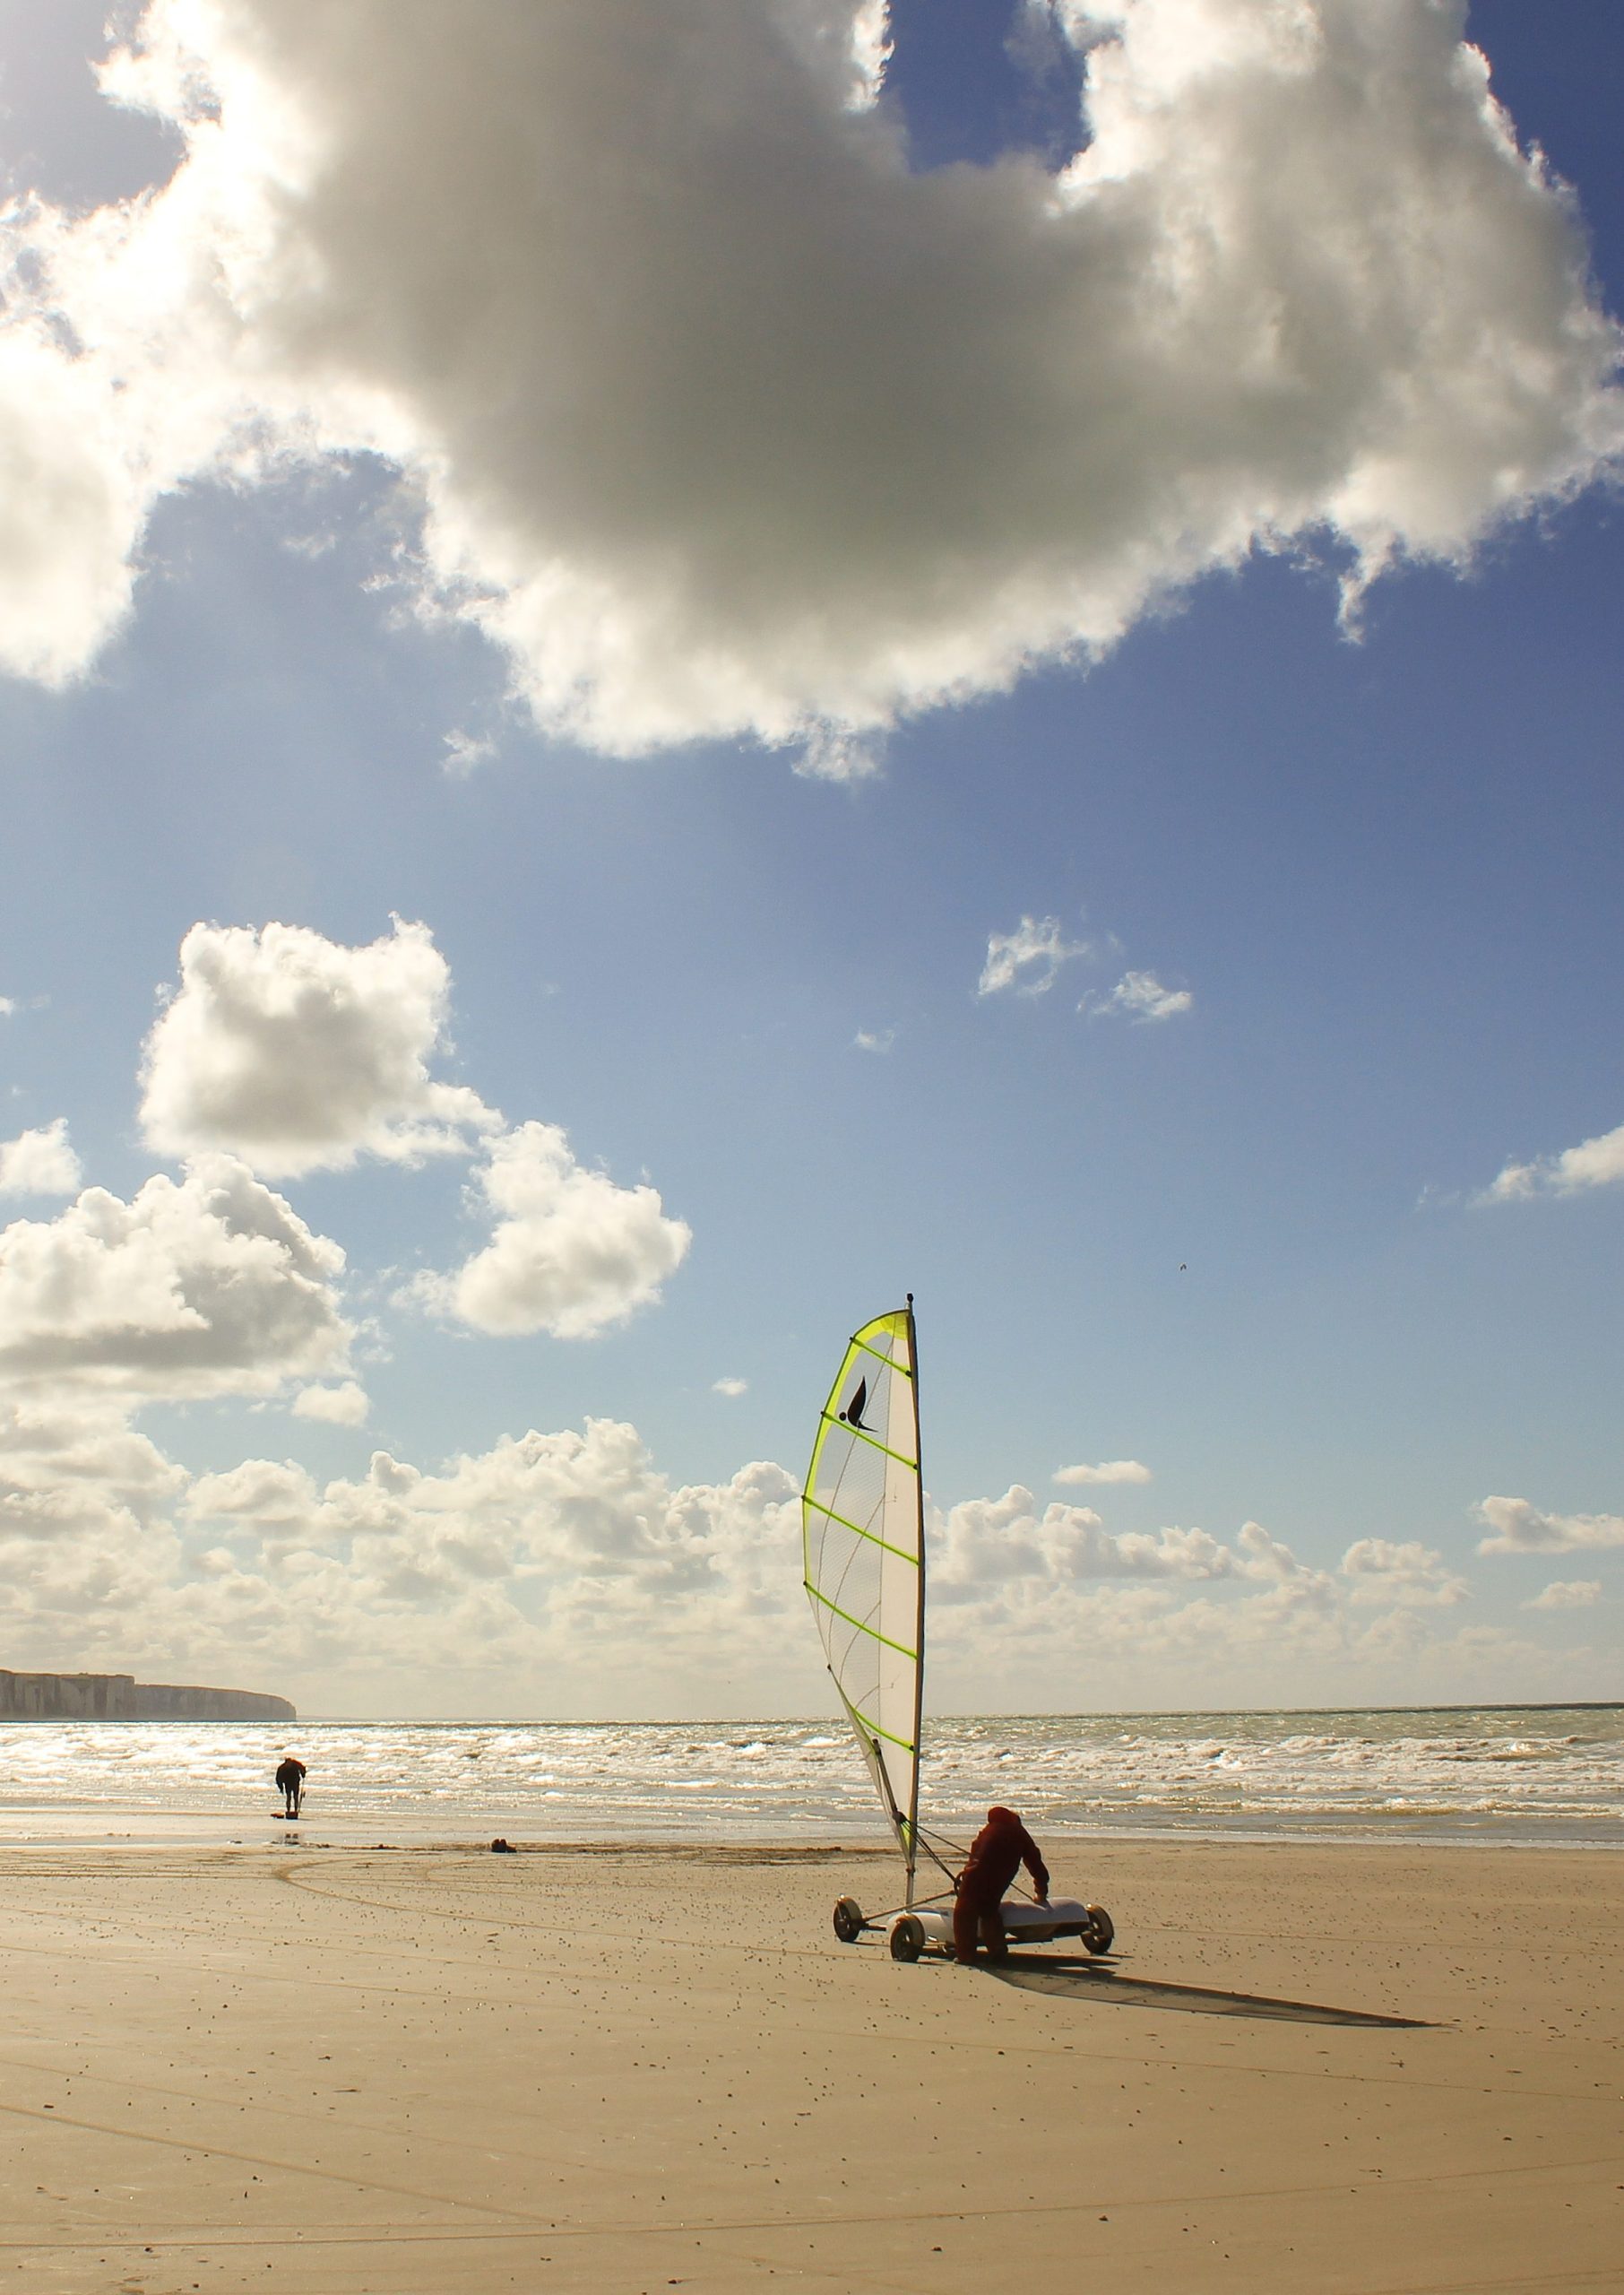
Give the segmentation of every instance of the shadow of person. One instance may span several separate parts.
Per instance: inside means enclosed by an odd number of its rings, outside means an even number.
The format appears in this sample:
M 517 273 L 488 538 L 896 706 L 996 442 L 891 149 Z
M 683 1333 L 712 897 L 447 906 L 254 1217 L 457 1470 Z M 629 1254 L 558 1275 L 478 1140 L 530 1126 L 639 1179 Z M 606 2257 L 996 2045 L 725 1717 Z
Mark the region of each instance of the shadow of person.
M 1428 2028 L 1421 2020 L 1230 1990 L 1125 1976 L 1101 1960 L 1074 1960 L 1013 1953 L 1003 1962 L 979 1962 L 977 1965 L 1002 1983 L 1089 2005 L 1110 2005 L 1350 2028 L 1403 2030 Z

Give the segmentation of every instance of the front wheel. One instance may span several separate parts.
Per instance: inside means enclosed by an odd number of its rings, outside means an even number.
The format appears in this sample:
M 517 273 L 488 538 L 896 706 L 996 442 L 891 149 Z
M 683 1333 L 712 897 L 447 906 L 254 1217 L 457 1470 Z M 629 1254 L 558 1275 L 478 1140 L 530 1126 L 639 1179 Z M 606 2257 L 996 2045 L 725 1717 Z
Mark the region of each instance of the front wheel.
M 864 1922 L 862 1912 L 856 1900 L 849 1896 L 842 1896 L 834 1908 L 833 1925 L 836 1936 L 843 1944 L 854 1944 L 863 1931 Z
M 892 1958 L 899 1962 L 916 1962 L 923 1951 L 925 1936 L 921 1923 L 911 1914 L 903 1916 L 894 1922 L 889 1932 L 889 1950 Z
M 1084 1908 L 1088 1918 L 1088 1927 L 1081 1940 L 1090 1954 L 1102 1954 L 1109 1952 L 1114 1940 L 1114 1926 L 1110 1915 L 1102 1906 L 1092 1903 Z

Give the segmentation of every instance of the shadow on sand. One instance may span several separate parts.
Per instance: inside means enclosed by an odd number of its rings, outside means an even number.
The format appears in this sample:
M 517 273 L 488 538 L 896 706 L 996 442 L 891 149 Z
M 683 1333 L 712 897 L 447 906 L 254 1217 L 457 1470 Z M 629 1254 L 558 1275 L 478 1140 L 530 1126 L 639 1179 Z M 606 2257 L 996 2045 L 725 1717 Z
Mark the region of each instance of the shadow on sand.
M 1426 2029 L 1423 2020 L 1345 2009 L 1325 2005 L 1124 1976 L 1100 1961 L 1012 1953 L 1005 1963 L 977 1962 L 982 1972 L 1006 1985 L 1093 2005 L 1106 2004 L 1337 2027 L 1395 2030 Z

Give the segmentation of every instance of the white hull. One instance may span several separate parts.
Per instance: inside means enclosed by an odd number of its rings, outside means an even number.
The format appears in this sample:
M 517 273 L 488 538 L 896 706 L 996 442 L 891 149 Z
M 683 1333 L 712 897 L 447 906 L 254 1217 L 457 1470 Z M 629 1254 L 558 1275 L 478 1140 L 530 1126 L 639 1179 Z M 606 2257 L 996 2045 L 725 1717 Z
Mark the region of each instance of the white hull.
M 1046 1943 L 1058 1936 L 1084 1936 L 1092 1928 L 1092 1918 L 1087 1907 L 1076 1900 L 1056 1898 L 1045 1906 L 1007 1900 L 1001 1908 L 1006 1939 L 1014 1944 Z M 953 1947 L 953 1908 L 917 1908 L 912 1916 L 920 1925 L 927 1943 L 951 1951 Z

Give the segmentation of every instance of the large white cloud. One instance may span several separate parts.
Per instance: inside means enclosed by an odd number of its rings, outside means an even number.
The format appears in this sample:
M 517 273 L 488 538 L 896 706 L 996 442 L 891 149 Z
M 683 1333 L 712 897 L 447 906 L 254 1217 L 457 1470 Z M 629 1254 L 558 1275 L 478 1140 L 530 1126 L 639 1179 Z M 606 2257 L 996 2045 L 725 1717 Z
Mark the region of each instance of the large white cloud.
M 1449 1569 L 1440 1554 L 1417 1541 L 1398 1542 L 1378 1537 L 1368 1537 L 1352 1543 L 1343 1557 L 1342 1572 L 1351 1582 L 1352 1598 L 1355 1602 L 1419 1606 L 1452 1606 L 1468 1598 L 1466 1581 Z
M 1480 1541 L 1479 1551 L 1485 1554 L 1561 1553 L 1624 1546 L 1624 1515 L 1592 1515 L 1563 1516 L 1542 1512 L 1524 1498 L 1491 1495 L 1480 1503 L 1477 1511 L 1492 1534 Z
M 25 1130 L 13 1140 L 0 1143 L 0 1194 L 37 1195 L 71 1194 L 79 1187 L 82 1175 L 79 1160 L 68 1139 L 66 1119 L 57 1118 L 49 1125 Z
M 445 1671 L 563 1668 L 572 1695 L 693 1703 L 697 1682 L 710 1693 L 719 1650 L 744 1672 L 771 1667 L 796 1596 L 797 1484 L 778 1466 L 753 1463 L 721 1484 L 672 1486 L 630 1425 L 589 1419 L 583 1431 L 509 1438 L 431 1473 L 379 1451 L 363 1477 L 317 1485 L 301 1466 L 258 1459 L 193 1483 L 184 1510 L 194 1536 L 212 1537 L 191 1595 L 200 1624 L 236 1593 L 267 1650 L 303 1666 L 315 1648 L 344 1652 L 359 1670 L 417 1664 Z M 808 1634 L 805 1674 L 814 1677 Z
M 1200 1529 L 1164 1528 L 1155 1533 L 1110 1533 L 1093 1509 L 1051 1502 L 1040 1512 L 1032 1491 L 1015 1484 L 998 1500 L 964 1500 L 938 1517 L 935 1527 L 939 1555 L 932 1572 L 933 1598 L 949 1604 L 988 1598 L 1023 1581 L 1042 1581 L 1058 1589 L 1114 1578 L 1185 1581 L 1245 1579 L 1281 1586 L 1295 1581 L 1327 1592 L 1331 1581 L 1301 1563 L 1292 1551 L 1254 1521 L 1244 1524 L 1232 1548 Z
M 363 948 L 342 946 L 307 928 L 272 922 L 261 930 L 197 923 L 180 944 L 180 986 L 160 1017 L 145 1044 L 142 1120 L 147 1141 L 159 1151 L 185 1156 L 212 1148 L 229 1150 L 264 1173 L 280 1175 L 349 1166 L 362 1152 L 402 1162 L 438 1153 L 467 1154 L 472 1139 L 498 1127 L 501 1120 L 470 1088 L 431 1079 L 428 1063 L 445 1048 L 450 971 L 426 926 L 396 921 L 392 933 Z
M 180 1182 L 155 1175 L 126 1203 L 99 1187 L 89 1189 L 52 1221 L 17 1221 L 0 1232 L 0 1381 L 49 1390 L 87 1388 L 144 1401 L 271 1393 L 289 1379 L 316 1377 L 344 1366 L 350 1336 L 334 1287 L 344 1263 L 341 1249 L 309 1229 L 287 1203 L 229 1156 L 198 1157 Z
M 1521 1199 L 1540 1195 L 1568 1195 L 1624 1182 L 1624 1124 L 1596 1136 L 1555 1156 L 1507 1165 L 1476 1200 L 1484 1204 Z
M 424 500 L 423 594 L 489 632 L 539 720 L 611 751 L 736 732 L 804 741 L 816 770 L 861 770 L 864 732 L 935 700 L 1006 687 L 1032 658 L 1105 645 L 1168 589 L 1262 547 L 1329 538 L 1366 576 L 1396 553 L 1460 563 L 1499 522 L 1586 482 L 1620 446 L 1615 332 L 1590 299 L 1582 232 L 1569 203 L 1493 103 L 1458 0 L 1141 0 L 1060 12 L 1089 25 L 1086 148 L 1059 179 L 1030 158 L 915 174 L 887 106 L 865 104 L 854 53 L 875 67 L 877 13 L 837 0 L 618 0 L 616 7 L 514 7 L 509 0 L 152 0 L 108 85 L 180 125 L 186 158 L 157 196 L 74 221 L 35 205 L 12 221 L 13 290 L 0 385 L 0 465 L 13 474 L 0 535 L 0 647 L 13 670 L 58 680 L 84 664 L 125 610 L 133 540 L 157 494 L 228 460 L 244 481 L 286 454 L 375 448 L 406 472 Z
M 490 1334 L 523 1335 L 543 1329 L 563 1339 L 591 1337 L 658 1298 L 663 1281 L 682 1263 L 692 1238 L 687 1223 L 665 1215 L 659 1192 L 646 1183 L 628 1188 L 576 1161 L 565 1133 L 557 1126 L 531 1121 L 495 1139 L 476 1184 L 495 1222 L 491 1241 L 452 1276 L 421 1276 L 410 1288 L 419 1300 Z

